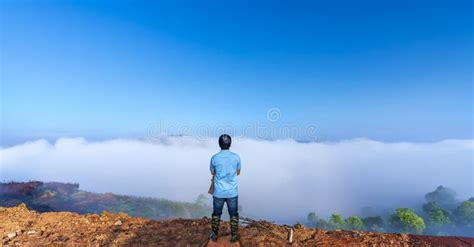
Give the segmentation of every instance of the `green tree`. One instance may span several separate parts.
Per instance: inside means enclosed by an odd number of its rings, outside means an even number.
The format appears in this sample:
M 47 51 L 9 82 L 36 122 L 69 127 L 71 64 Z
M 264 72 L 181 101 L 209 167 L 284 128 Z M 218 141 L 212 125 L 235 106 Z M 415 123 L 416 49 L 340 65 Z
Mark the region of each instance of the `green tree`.
M 345 221 L 345 225 L 346 229 L 351 230 L 364 230 L 364 224 L 362 220 L 357 216 L 349 216 Z
M 203 206 L 207 205 L 208 199 L 204 194 L 199 194 L 195 201 L 196 204 Z
M 318 219 L 318 218 L 315 212 L 310 212 L 307 216 L 307 220 L 310 227 L 316 227 L 316 223 Z
M 434 202 L 441 206 L 442 207 L 452 207 L 456 202 L 455 198 L 456 194 L 457 193 L 453 190 L 449 188 L 441 186 L 438 186 L 435 191 L 425 194 L 425 198 L 427 202 Z
M 430 214 L 428 213 L 438 210 L 436 209 L 440 209 L 439 205 L 435 202 L 429 202 L 424 204 L 423 205 L 423 210 L 426 214 Z
M 429 224 L 435 226 L 441 226 L 449 224 L 451 222 L 448 215 L 445 210 L 439 209 L 429 214 Z
M 385 231 L 383 227 L 384 227 L 384 222 L 381 216 L 374 216 L 372 217 L 367 217 L 362 219 L 366 229 L 370 231 L 379 232 L 383 232 Z
M 309 226 L 312 227 L 324 229 L 332 229 L 330 224 L 326 221 L 323 219 L 318 218 L 316 214 L 314 212 L 310 212 L 307 217 L 308 223 Z
M 451 223 L 450 217 L 449 216 L 449 212 L 443 209 L 435 202 L 430 202 L 423 205 L 423 209 L 426 214 L 427 214 L 428 218 L 428 222 L 427 222 L 429 226 L 440 227 Z
M 412 233 L 421 234 L 425 228 L 425 224 L 423 219 L 415 213 L 412 209 L 406 208 L 397 208 L 394 213 L 390 216 L 389 221 L 390 226 L 394 229 L 400 231 L 404 233 Z
M 461 227 L 474 227 L 474 201 L 470 200 L 462 202 L 453 212 L 454 218 L 455 224 Z
M 330 218 L 329 222 L 333 229 L 344 229 L 344 221 L 341 215 L 336 214 L 332 214 Z

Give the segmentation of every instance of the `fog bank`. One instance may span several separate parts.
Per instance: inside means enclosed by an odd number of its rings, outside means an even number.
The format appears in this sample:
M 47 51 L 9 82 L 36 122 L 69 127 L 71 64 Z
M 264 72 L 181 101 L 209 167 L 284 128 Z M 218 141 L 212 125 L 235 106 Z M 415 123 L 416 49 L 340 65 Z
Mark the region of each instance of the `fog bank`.
M 301 143 L 291 140 L 267 141 L 235 137 L 231 150 L 240 154 L 242 162 L 242 173 L 239 179 L 239 197 L 244 213 L 271 220 L 287 220 L 306 215 L 310 210 L 324 216 L 332 212 L 348 214 L 359 213 L 360 208 L 365 206 L 384 207 L 408 206 L 407 203 L 422 202 L 424 194 L 441 184 L 457 190 L 460 200 L 474 195 L 473 172 L 474 140 L 448 140 L 432 143 L 387 143 L 364 139 L 360 139 L 323 143 Z M 52 144 L 44 139 L 0 149 L 0 180 L 5 181 L 20 181 L 31 180 L 73 182 L 80 183 L 81 189 L 94 192 L 110 192 L 122 194 L 157 197 L 183 201 L 193 201 L 197 195 L 206 193 L 210 182 L 209 158 L 219 150 L 215 139 L 199 139 L 191 137 L 166 137 L 152 142 L 128 139 L 116 139 L 105 141 L 89 142 L 82 138 L 61 138 Z

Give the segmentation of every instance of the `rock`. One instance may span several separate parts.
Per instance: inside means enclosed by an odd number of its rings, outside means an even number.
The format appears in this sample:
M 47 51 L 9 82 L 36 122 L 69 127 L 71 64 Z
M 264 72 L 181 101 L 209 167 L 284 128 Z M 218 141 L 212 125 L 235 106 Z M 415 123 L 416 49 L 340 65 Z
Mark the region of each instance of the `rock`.
M 31 230 L 27 232 L 28 235 L 32 235 L 38 233 L 34 230 Z
M 120 220 L 119 220 L 115 222 L 114 225 L 118 226 L 122 225 L 122 221 Z
M 408 241 L 409 240 L 409 236 L 406 234 L 402 233 L 401 235 L 400 233 L 401 238 L 405 241 Z
M 123 212 L 121 212 L 117 215 L 121 218 L 127 219 L 130 218 L 129 215 Z
M 18 205 L 17 208 L 21 211 L 28 211 L 28 209 L 25 203 L 22 203 Z
M 303 225 L 299 223 L 296 224 L 292 227 L 295 229 L 304 229 L 305 228 L 304 225 Z
M 17 236 L 16 232 L 11 232 L 13 233 L 10 233 L 6 236 L 11 239 Z

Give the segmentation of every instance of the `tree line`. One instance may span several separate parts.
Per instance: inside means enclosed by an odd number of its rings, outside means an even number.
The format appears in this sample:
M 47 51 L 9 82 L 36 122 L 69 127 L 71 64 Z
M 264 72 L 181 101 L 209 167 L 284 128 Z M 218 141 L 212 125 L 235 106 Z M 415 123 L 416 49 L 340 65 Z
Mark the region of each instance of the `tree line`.
M 342 215 L 338 214 L 333 214 L 326 220 L 318 217 L 315 212 L 310 212 L 307 216 L 307 226 L 331 230 L 337 229 L 350 230 L 358 230 L 380 232 L 395 232 L 415 234 L 444 235 L 461 235 L 474 237 L 474 197 L 464 201 L 458 201 L 454 190 L 443 186 L 439 186 L 433 192 L 425 194 L 425 201 L 420 208 L 413 209 L 408 207 L 394 209 L 391 213 L 384 215 L 372 215 L 362 218 L 356 215 L 350 216 L 344 219 Z

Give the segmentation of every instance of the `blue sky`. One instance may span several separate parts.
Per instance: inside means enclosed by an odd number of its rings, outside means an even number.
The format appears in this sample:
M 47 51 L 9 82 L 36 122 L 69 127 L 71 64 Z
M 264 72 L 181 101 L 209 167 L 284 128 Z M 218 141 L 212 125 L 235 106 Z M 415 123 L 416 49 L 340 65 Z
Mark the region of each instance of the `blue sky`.
M 134 3 L 125 1 L 1 1 L 1 128 L 3 144 L 42 137 L 83 136 L 90 138 L 144 136 L 152 123 L 161 122 L 186 126 L 218 126 L 223 124 L 238 127 L 257 122 L 266 123 L 267 109 L 274 107 L 281 111 L 280 124 L 315 125 L 319 140 L 337 140 L 362 137 L 385 141 L 435 141 L 450 138 L 472 138 L 473 113 L 473 14 L 471 1 L 366 1 L 261 1 L 257 3 L 222 1 L 139 1 Z

